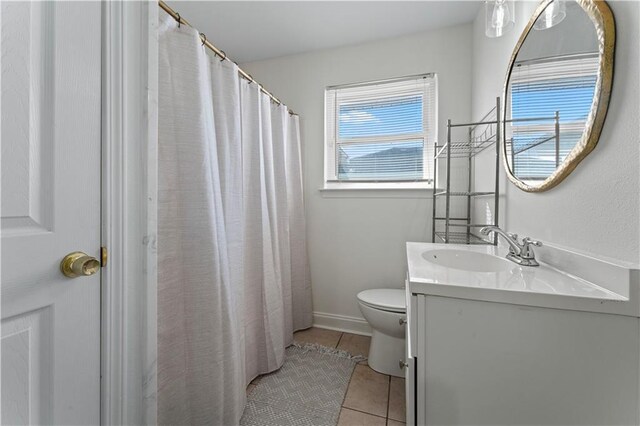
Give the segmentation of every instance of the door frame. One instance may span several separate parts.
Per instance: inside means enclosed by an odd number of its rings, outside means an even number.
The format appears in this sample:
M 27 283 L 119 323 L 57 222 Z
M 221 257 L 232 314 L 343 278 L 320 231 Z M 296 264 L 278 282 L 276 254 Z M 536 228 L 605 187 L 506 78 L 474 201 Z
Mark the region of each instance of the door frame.
M 158 7 L 156 2 L 119 2 L 102 2 L 102 217 L 101 244 L 108 249 L 107 267 L 102 268 L 101 313 L 101 424 L 156 424 L 157 296 L 156 252 L 157 180 L 157 41 Z

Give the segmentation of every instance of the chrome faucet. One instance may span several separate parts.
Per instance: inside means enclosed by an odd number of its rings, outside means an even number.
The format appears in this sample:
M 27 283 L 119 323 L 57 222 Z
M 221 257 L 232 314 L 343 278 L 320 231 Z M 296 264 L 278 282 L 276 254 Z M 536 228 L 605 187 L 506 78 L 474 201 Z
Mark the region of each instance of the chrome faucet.
M 540 247 L 543 243 L 533 240 L 528 237 L 523 238 L 521 243 L 518 242 L 518 234 L 508 233 L 496 226 L 487 226 L 480 229 L 480 234 L 487 235 L 494 233 L 503 237 L 509 245 L 509 252 L 506 257 L 508 259 L 521 266 L 539 266 L 539 263 L 536 261 L 534 252 L 532 246 Z

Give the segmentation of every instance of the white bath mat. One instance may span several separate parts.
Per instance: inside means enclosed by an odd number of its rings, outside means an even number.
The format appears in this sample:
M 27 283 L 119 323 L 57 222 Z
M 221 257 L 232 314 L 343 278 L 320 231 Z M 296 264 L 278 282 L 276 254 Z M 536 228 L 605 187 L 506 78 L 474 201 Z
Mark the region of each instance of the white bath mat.
M 313 426 L 336 425 L 350 378 L 356 364 L 366 358 L 360 356 L 354 357 L 344 351 L 325 347 L 315 344 L 294 344 L 286 349 L 286 357 L 283 366 L 275 372 L 261 377 L 250 395 L 240 424 L 244 426 L 273 426 L 304 425 Z

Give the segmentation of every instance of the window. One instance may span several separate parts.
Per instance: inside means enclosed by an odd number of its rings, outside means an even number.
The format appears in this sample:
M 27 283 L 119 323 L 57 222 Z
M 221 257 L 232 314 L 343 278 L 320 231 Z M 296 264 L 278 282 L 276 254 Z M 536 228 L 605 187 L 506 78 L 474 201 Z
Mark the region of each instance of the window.
M 534 181 L 543 180 L 552 174 L 582 137 L 586 121 L 591 109 L 597 79 L 599 62 L 598 55 L 583 55 L 548 59 L 541 62 L 525 62 L 517 64 L 512 74 L 511 97 L 511 119 L 510 134 L 507 134 L 507 155 L 511 155 L 513 172 L 519 179 Z
M 325 91 L 325 174 L 326 188 L 339 187 L 393 188 L 426 187 L 433 181 L 433 148 L 436 137 L 436 110 L 437 80 L 434 74 L 421 75 L 377 82 L 331 87 Z

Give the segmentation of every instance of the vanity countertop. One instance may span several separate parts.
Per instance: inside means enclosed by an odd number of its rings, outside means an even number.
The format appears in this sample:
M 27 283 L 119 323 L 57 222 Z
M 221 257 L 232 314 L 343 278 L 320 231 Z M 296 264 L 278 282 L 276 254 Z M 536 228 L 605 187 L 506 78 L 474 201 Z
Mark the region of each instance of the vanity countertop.
M 640 317 L 640 304 L 638 300 L 638 270 L 630 265 L 578 253 L 551 245 L 536 250 L 541 265 L 537 267 L 520 266 L 503 258 L 508 252 L 502 247 L 407 242 L 407 252 L 409 289 L 412 293 L 533 306 L 627 315 Z M 460 254 L 460 264 L 456 264 L 456 254 Z

